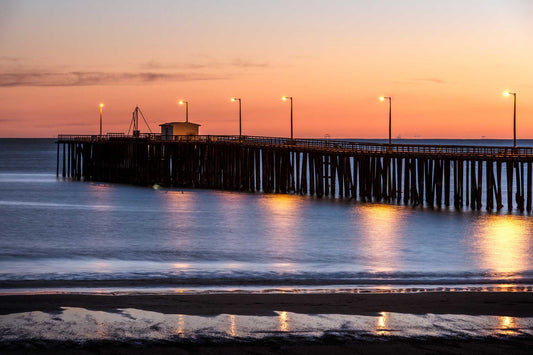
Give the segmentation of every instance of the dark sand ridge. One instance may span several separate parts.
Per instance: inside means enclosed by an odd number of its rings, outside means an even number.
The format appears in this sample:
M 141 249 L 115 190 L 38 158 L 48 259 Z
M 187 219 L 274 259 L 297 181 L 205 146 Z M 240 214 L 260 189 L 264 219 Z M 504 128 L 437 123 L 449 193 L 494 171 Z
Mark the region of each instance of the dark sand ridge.
M 297 341 L 284 341 L 277 339 L 269 339 L 248 343 L 227 343 L 209 342 L 150 344 L 122 344 L 101 342 L 80 344 L 66 344 L 61 342 L 56 344 L 33 344 L 27 342 L 18 346 L 14 345 L 6 347 L 0 346 L 0 351 L 6 355 L 11 354 L 18 355 L 23 354 L 68 355 L 72 354 L 79 355 L 109 354 L 116 355 L 156 354 L 191 355 L 237 354 L 264 355 L 270 354 L 301 355 L 319 354 L 326 355 L 345 355 L 362 354 L 366 355 L 401 354 L 418 354 L 429 355 L 433 354 L 462 355 L 482 354 L 486 355 L 519 354 L 530 355 L 533 344 L 533 340 L 528 338 L 496 339 L 492 338 L 484 339 L 392 339 L 385 341 L 354 341 L 332 338 L 324 338 L 311 342 L 303 340 Z
M 113 312 L 120 308 L 132 308 L 169 314 L 204 315 L 232 314 L 241 315 L 274 315 L 274 311 L 283 311 L 308 314 L 338 314 L 375 315 L 381 312 L 388 312 L 422 314 L 428 313 L 445 314 L 490 315 L 521 317 L 533 317 L 533 293 L 529 292 L 426 292 L 424 293 L 378 294 L 234 294 L 172 295 L 161 294 L 151 295 L 109 295 L 63 294 L 15 295 L 0 296 L 0 314 L 6 314 L 33 311 L 53 312 L 60 311 L 60 307 L 77 307 L 95 310 Z

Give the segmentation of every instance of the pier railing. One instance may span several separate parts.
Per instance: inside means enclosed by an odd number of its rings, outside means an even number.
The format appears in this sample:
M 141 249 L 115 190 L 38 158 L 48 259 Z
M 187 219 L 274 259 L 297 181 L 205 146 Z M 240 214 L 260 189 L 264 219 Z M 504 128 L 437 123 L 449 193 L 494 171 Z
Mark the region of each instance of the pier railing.
M 357 142 L 349 140 L 315 139 L 295 139 L 275 137 L 227 135 L 199 135 L 195 136 L 189 135 L 185 136 L 179 135 L 174 136 L 148 133 L 142 133 L 137 136 L 130 136 L 120 133 L 109 133 L 105 135 L 58 135 L 58 142 L 86 142 L 127 141 L 136 140 L 160 142 L 204 142 L 235 143 L 259 146 L 273 146 L 288 147 L 336 152 L 379 153 L 405 153 L 441 155 L 456 155 L 482 157 L 504 157 L 508 156 L 517 157 L 533 157 L 533 147 L 520 147 L 516 148 L 501 146 L 442 145 L 434 144 L 395 144 L 364 142 Z

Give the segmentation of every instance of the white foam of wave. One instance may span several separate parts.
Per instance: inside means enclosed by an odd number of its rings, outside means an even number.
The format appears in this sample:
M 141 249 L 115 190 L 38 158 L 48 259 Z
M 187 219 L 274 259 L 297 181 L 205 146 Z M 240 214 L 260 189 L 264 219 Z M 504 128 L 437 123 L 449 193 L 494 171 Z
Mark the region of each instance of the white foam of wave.
M 16 183 L 39 182 L 56 182 L 57 178 L 55 174 L 35 173 L 0 173 L 0 183 Z
M 9 206 L 24 206 L 31 207 L 58 208 L 81 209 L 111 209 L 115 206 L 107 205 L 103 205 L 95 204 L 91 205 L 73 204 L 56 203 L 48 202 L 42 202 L 20 201 L 12 201 L 0 200 L 0 205 Z

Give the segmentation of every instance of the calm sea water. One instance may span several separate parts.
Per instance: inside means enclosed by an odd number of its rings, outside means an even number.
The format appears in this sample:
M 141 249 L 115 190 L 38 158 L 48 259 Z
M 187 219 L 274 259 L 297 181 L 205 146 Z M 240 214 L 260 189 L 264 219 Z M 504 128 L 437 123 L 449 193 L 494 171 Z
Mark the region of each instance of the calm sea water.
M 255 194 L 202 190 L 156 189 L 113 184 L 69 181 L 55 176 L 56 147 L 52 139 L 0 139 L 0 285 L 27 280 L 63 280 L 66 286 L 71 280 L 103 280 L 129 280 L 138 285 L 163 284 L 198 286 L 206 288 L 232 284 L 241 287 L 255 285 L 318 286 L 333 287 L 337 285 L 381 287 L 386 285 L 533 284 L 533 217 L 528 215 L 447 210 L 436 211 L 406 206 L 393 206 L 335 199 L 319 199 L 299 196 Z M 510 145 L 505 141 L 432 141 L 428 143 Z M 533 146 L 533 142 L 521 142 L 521 145 Z

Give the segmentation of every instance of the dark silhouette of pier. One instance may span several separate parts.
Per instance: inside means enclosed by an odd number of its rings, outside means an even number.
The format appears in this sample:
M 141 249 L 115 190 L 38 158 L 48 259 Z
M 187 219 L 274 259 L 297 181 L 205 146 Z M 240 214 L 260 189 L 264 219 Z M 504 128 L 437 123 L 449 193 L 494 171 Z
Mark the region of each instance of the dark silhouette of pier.
M 249 136 L 178 136 L 164 137 L 154 134 L 141 134 L 135 137 L 118 134 L 101 135 L 59 135 L 57 142 L 57 175 L 78 180 L 124 183 L 151 186 L 200 188 L 254 192 L 297 194 L 320 197 L 336 197 L 416 206 L 468 208 L 475 210 L 499 210 L 505 207 L 510 211 L 514 208 L 530 213 L 532 209 L 532 180 L 533 148 L 451 145 L 391 144 L 366 143 L 325 139 L 295 139 Z

